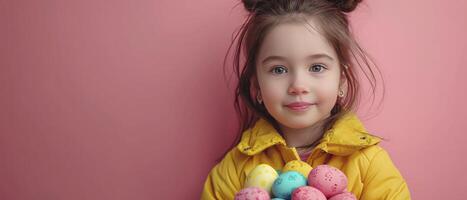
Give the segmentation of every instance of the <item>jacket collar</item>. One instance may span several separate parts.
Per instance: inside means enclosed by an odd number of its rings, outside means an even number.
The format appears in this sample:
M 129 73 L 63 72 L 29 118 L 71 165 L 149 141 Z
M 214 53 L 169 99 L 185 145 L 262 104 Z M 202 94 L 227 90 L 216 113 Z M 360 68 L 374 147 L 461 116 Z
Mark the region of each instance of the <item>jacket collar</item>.
M 335 122 L 331 129 L 325 132 L 319 143 L 314 149 L 320 149 L 328 153 L 341 156 L 346 156 L 366 147 L 374 145 L 380 142 L 381 139 L 368 133 L 356 115 L 352 112 L 348 112 Z M 254 155 L 274 145 L 281 145 L 286 146 L 286 141 L 276 130 L 270 123 L 262 118 L 260 118 L 253 127 L 243 132 L 242 138 L 237 146 L 238 149 L 243 153 L 247 155 Z

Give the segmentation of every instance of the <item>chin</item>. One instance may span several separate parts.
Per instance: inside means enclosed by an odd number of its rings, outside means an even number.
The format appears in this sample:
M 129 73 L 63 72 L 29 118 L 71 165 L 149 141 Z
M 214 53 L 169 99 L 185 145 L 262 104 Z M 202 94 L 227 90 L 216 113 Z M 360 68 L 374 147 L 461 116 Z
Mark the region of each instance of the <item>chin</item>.
M 296 129 L 301 129 L 309 127 L 313 125 L 314 125 L 316 120 L 310 119 L 295 119 L 288 118 L 290 119 L 286 121 L 288 122 L 282 123 L 282 124 L 287 127 L 289 128 Z

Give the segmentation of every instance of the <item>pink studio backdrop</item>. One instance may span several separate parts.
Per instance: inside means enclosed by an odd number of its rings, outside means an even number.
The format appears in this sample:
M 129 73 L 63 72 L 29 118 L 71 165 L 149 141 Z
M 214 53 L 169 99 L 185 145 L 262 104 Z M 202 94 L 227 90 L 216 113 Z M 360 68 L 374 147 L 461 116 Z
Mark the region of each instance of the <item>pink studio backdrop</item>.
M 0 3 L 0 200 L 56 199 L 77 200 L 118 199 L 198 199 L 206 176 L 220 154 L 232 141 L 237 123 L 232 105 L 232 87 L 228 87 L 222 74 L 222 62 L 233 31 L 238 28 L 245 15 L 242 5 L 234 7 L 239 0 L 207 1 L 130 0 L 57 1 L 7 0 Z M 364 121 L 369 131 L 390 139 L 383 143 L 408 183 L 414 199 L 464 199 L 464 194 L 467 145 L 465 133 L 466 95 L 467 31 L 467 2 L 462 0 L 441 1 L 395 0 L 391 1 L 368 1 L 351 17 L 355 32 L 362 45 L 376 60 L 383 72 L 386 83 L 386 96 L 382 108 Z

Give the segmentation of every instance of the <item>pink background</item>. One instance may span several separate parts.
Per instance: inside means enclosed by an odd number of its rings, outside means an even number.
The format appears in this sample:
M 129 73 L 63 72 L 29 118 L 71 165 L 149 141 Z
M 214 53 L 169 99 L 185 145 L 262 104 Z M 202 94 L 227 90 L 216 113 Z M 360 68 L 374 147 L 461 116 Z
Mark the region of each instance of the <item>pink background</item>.
M 245 15 L 242 5 L 233 8 L 239 0 L 159 1 L 102 0 L 62 1 L 4 0 L 0 4 L 0 200 L 57 199 L 78 200 L 111 199 L 198 199 L 207 174 L 220 154 L 232 141 L 236 124 L 232 101 L 232 86 L 228 86 L 222 74 L 222 62 L 233 31 L 238 28 Z M 367 128 L 375 134 L 388 138 L 388 142 L 383 143 L 408 183 L 414 199 L 464 199 L 467 161 L 464 157 L 467 152 L 465 129 L 467 109 L 466 102 L 467 24 L 467 2 L 462 0 L 439 1 L 405 0 L 383 1 L 367 1 L 352 17 L 355 32 L 362 45 L 375 59 L 384 74 L 387 89 L 384 104 L 378 111 L 362 112 Z

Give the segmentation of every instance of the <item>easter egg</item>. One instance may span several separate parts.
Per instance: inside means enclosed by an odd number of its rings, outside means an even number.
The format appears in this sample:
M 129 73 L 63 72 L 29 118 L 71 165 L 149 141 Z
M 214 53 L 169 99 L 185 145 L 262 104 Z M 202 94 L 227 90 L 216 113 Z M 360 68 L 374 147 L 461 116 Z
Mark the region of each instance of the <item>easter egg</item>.
M 247 187 L 249 188 L 245 188 L 236 193 L 234 200 L 270 200 L 270 196 L 269 196 L 268 192 L 261 188 L 253 187 Z
M 277 169 L 276 170 L 277 174 L 279 175 L 283 172 L 281 170 Z
M 283 172 L 275 181 L 272 187 L 272 192 L 276 198 L 290 199 L 292 194 L 293 190 L 302 186 L 306 186 L 307 182 L 306 178 L 303 175 L 298 172 L 294 171 L 286 171 L 288 172 Z
M 294 190 L 292 194 L 292 200 L 326 200 L 326 198 L 324 194 L 322 192 L 315 188 L 310 186 L 303 186 Z
M 303 161 L 299 160 L 292 160 L 294 161 L 290 161 L 284 166 L 282 171 L 284 172 L 289 171 L 296 171 L 300 173 L 305 177 L 307 178 L 312 168 L 309 164 Z
M 344 192 L 347 186 L 347 178 L 343 172 L 336 168 L 329 165 L 319 165 L 311 171 L 308 177 L 308 185 L 314 187 L 318 189 L 328 198 L 337 194 Z
M 279 176 L 276 170 L 270 166 L 266 164 L 261 164 L 257 166 L 248 174 L 248 175 L 246 179 L 245 186 L 246 187 L 256 187 L 261 188 L 265 190 L 270 194 L 271 194 L 271 189 L 274 182 L 278 177 Z
M 274 198 L 272 199 L 270 200 L 284 200 L 286 199 L 278 198 Z
M 354 194 L 353 194 L 349 192 L 343 192 L 345 193 L 341 193 L 333 196 L 328 200 L 357 200 L 357 199 Z

